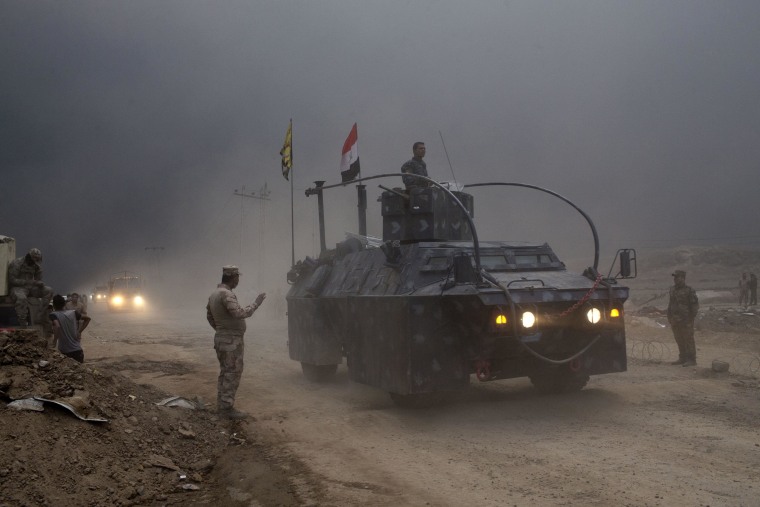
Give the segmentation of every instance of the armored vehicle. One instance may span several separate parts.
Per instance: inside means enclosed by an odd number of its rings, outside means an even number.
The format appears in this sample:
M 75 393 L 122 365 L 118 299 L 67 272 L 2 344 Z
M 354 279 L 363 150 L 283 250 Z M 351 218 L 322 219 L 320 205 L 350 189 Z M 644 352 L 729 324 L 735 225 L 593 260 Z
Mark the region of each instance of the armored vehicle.
M 634 249 L 619 250 L 607 276 L 598 273 L 599 243 L 595 227 L 585 212 L 557 193 L 535 186 L 516 183 L 473 184 L 454 190 L 419 175 L 420 186 L 406 190 L 385 188 L 380 198 L 383 221 L 383 238 L 374 241 L 366 236 L 366 191 L 363 184 L 357 186 L 359 197 L 359 232 L 329 250 L 325 246 L 323 194 L 346 184 L 326 186 L 320 181 L 306 195 L 318 195 L 321 253 L 317 259 L 308 257 L 296 263 L 288 274 L 288 345 L 290 358 L 301 363 L 303 372 L 309 380 L 324 381 L 333 376 L 345 357 L 350 379 L 386 390 L 397 404 L 412 406 L 439 402 L 442 395 L 467 388 L 473 376 L 480 381 L 528 377 L 541 392 L 568 392 L 583 389 L 591 375 L 626 371 L 627 363 L 623 306 L 629 291 L 616 280 L 635 276 L 636 258 Z M 499 185 L 516 186 L 548 193 L 566 202 L 586 218 L 594 238 L 594 263 L 582 273 L 570 272 L 549 245 L 479 240 L 474 222 L 474 197 L 464 189 Z M 361 179 L 356 182 L 401 174 L 386 174 Z

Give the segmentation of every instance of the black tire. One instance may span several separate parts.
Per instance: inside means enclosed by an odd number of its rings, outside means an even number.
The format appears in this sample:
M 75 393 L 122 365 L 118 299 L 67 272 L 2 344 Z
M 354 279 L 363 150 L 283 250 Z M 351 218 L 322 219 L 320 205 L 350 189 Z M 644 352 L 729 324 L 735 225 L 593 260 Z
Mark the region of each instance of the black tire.
M 547 373 L 539 375 L 530 376 L 530 380 L 536 389 L 543 394 L 560 394 L 580 391 L 586 386 L 589 380 L 589 375 L 567 371 Z
M 337 364 L 329 365 L 316 365 L 302 362 L 301 365 L 303 374 L 307 380 L 317 383 L 323 383 L 332 379 L 336 374 L 338 366 Z
M 444 404 L 448 398 L 445 392 L 420 393 L 414 394 L 402 394 L 390 392 L 389 394 L 392 401 L 399 407 L 407 409 L 419 409 L 428 408 Z

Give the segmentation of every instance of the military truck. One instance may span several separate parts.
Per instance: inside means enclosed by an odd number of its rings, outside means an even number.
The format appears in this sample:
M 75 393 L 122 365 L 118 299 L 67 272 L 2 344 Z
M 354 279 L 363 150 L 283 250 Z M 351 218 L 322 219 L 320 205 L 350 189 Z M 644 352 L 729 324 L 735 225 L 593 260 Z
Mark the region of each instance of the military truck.
M 108 284 L 108 294 L 107 303 L 109 311 L 140 311 L 145 309 L 144 287 L 143 278 L 137 273 L 130 271 L 123 271 L 111 275 Z
M 92 303 L 94 304 L 99 303 L 103 303 L 107 302 L 108 298 L 109 289 L 108 285 L 96 285 L 91 296 Z
M 318 258 L 307 257 L 295 264 L 288 274 L 288 347 L 290 358 L 301 363 L 304 376 L 318 382 L 332 378 L 345 357 L 350 380 L 384 389 L 398 405 L 410 406 L 437 403 L 449 393 L 466 389 L 473 377 L 482 382 L 527 376 L 541 392 L 568 392 L 582 389 L 592 375 L 627 371 L 624 310 L 629 289 L 618 284 L 618 279 L 636 276 L 635 249 L 620 249 L 607 277 L 598 272 L 599 240 L 591 219 L 569 200 L 547 189 L 520 183 L 472 184 L 455 191 L 420 175 L 421 186 L 407 191 L 385 188 L 380 198 L 383 221 L 383 240 L 373 241 L 366 236 L 366 190 L 359 184 L 359 232 L 329 250 L 325 246 L 323 194 L 346 185 L 325 186 L 320 181 L 306 193 L 318 197 L 321 251 Z M 585 217 L 594 238 L 594 262 L 582 273 L 570 272 L 548 244 L 479 240 L 474 221 L 474 197 L 464 189 L 500 185 L 520 187 L 548 193 L 566 202 Z M 354 181 L 395 176 L 386 174 Z

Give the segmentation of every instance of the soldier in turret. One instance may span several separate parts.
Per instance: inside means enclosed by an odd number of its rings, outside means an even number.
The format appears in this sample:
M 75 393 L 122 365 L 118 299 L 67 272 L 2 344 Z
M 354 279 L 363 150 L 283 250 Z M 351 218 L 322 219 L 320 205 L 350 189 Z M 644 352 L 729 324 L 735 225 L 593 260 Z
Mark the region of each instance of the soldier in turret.
M 667 315 L 670 324 L 679 350 L 679 359 L 670 364 L 680 364 L 685 367 L 696 365 L 696 348 L 694 338 L 694 322 L 698 309 L 698 300 L 695 290 L 685 284 L 686 272 L 681 270 L 676 270 L 672 275 L 674 279 L 674 286 L 670 288 L 670 294 Z
M 14 301 L 17 317 L 20 325 L 26 325 L 29 321 L 29 304 L 27 298 L 32 297 L 40 298 L 40 308 L 46 309 L 53 295 L 53 290 L 42 282 L 42 271 L 41 267 L 42 255 L 39 249 L 33 248 L 24 256 L 16 259 L 8 265 L 8 279 L 9 291 Z
M 415 142 L 413 145 L 413 158 L 404 163 L 401 168 L 401 173 L 414 174 L 427 177 L 428 175 L 426 165 L 423 159 L 426 152 L 425 144 L 422 142 Z M 428 183 L 420 179 L 406 176 L 402 176 L 402 180 L 406 187 L 407 191 L 416 187 L 427 187 Z

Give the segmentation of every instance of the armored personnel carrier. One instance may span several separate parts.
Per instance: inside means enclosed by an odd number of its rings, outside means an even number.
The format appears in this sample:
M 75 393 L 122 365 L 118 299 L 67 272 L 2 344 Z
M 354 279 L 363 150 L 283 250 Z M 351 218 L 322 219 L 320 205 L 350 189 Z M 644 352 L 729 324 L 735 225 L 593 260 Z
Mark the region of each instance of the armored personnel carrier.
M 468 184 L 463 189 L 502 185 L 522 187 L 548 193 L 562 200 L 581 213 L 590 226 L 594 240 L 594 264 L 582 273 L 569 272 L 548 244 L 532 244 L 479 240 L 474 221 L 474 196 L 464 191 L 455 191 L 419 175 L 420 186 L 406 190 L 385 188 L 380 198 L 384 237 L 374 242 L 366 236 L 366 189 L 359 183 L 359 232 L 329 251 L 325 246 L 323 195 L 346 185 L 317 185 L 306 193 L 318 196 L 321 248 L 319 257 L 298 261 L 287 275 L 291 288 L 287 294 L 289 358 L 300 362 L 305 377 L 316 382 L 331 378 L 345 358 L 351 380 L 386 390 L 397 404 L 410 406 L 440 402 L 441 395 L 467 388 L 473 377 L 481 382 L 527 376 L 541 392 L 568 392 L 583 389 L 591 375 L 626 371 L 627 365 L 623 306 L 629 291 L 616 280 L 635 276 L 636 260 L 634 249 L 619 250 L 606 278 L 597 271 L 599 245 L 595 227 L 587 215 L 564 197 L 540 187 L 515 183 Z M 395 176 L 384 174 L 352 182 Z

